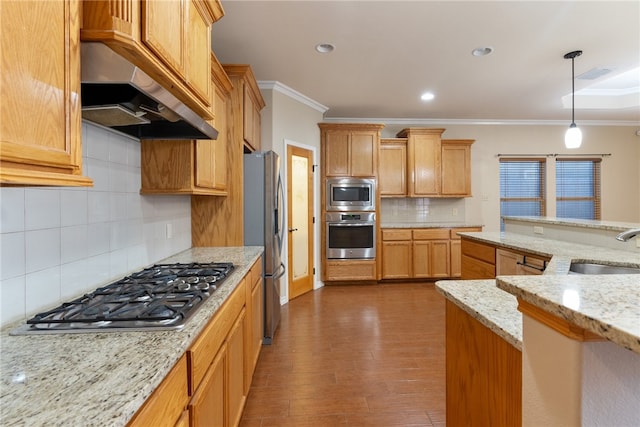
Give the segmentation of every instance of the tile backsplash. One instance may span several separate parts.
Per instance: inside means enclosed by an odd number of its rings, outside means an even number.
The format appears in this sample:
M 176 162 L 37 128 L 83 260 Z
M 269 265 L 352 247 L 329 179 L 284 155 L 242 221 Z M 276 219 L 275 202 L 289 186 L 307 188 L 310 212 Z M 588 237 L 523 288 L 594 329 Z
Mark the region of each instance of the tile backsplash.
M 94 180 L 94 186 L 89 188 L 46 187 L 0 188 L 0 326 L 29 317 L 34 314 L 79 296 L 100 286 L 190 247 L 191 241 L 190 196 L 140 195 L 140 142 L 83 121 L 83 173 Z
M 465 222 L 465 199 L 409 198 L 383 198 L 381 201 L 380 215 L 382 224 L 386 223 L 423 222 L 427 223 L 432 222 Z

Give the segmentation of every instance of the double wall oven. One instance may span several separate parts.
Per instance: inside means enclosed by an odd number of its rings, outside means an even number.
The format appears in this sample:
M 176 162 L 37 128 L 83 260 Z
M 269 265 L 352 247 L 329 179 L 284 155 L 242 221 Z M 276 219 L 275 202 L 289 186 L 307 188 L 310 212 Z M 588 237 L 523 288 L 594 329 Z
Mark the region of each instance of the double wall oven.
M 376 185 L 375 179 L 343 178 L 327 179 L 326 198 L 326 215 L 325 219 L 326 233 L 326 259 L 374 259 L 376 254 L 376 217 L 375 213 Z

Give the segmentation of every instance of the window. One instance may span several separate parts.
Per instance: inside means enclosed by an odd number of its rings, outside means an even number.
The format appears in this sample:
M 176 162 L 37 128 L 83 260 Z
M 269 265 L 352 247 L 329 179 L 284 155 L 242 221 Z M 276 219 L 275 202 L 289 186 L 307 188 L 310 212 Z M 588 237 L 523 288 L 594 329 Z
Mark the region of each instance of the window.
M 545 194 L 545 159 L 500 159 L 500 216 L 544 216 L 546 213 Z M 504 230 L 504 225 L 501 219 L 501 230 Z
M 594 219 L 599 220 L 601 215 L 600 202 L 600 159 L 556 159 L 556 216 L 560 218 Z

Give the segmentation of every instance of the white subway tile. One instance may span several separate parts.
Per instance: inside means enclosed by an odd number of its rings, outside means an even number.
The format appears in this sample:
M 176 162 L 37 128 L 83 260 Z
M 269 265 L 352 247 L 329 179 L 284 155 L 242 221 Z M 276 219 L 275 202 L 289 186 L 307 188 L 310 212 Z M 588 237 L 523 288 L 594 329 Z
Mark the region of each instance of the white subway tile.
M 87 224 L 88 206 L 88 194 L 86 190 L 81 191 L 69 190 L 65 189 L 61 191 L 61 227 Z
M 128 215 L 127 208 L 127 194 L 118 192 L 109 192 L 110 200 L 110 210 L 109 219 L 112 221 L 121 221 L 127 219 Z
M 117 164 L 111 163 L 109 170 L 109 192 L 120 192 L 125 193 L 128 188 L 127 182 L 128 172 L 127 166 L 123 164 Z
M 3 325 L 27 318 L 26 317 L 26 295 L 25 276 L 15 277 L 11 279 L 0 281 L 0 322 Z
M 106 192 L 102 192 L 88 191 L 88 222 L 89 224 L 109 221 L 110 217 L 110 193 Z
M 4 187 L 0 189 L 0 233 L 23 231 L 25 228 L 25 188 L 16 188 Z
M 87 227 L 87 256 L 91 257 L 102 254 L 108 253 L 110 250 L 110 223 L 106 222 L 90 224 Z
M 28 317 L 45 310 L 54 307 L 61 302 L 60 264 L 59 265 L 32 273 L 26 274 L 26 313 Z
M 25 191 L 25 230 L 36 230 L 49 228 L 60 227 L 61 219 L 60 190 L 56 188 L 46 189 L 27 188 Z
M 84 258 L 77 261 L 61 265 L 61 299 L 64 301 L 69 301 L 93 290 L 96 288 L 87 274 L 87 266 L 88 262 L 86 258 Z
M 26 272 L 27 274 L 61 265 L 61 229 L 59 228 L 30 231 L 25 232 L 26 262 Z
M 129 273 L 127 249 L 121 249 L 110 252 L 110 258 L 109 273 L 111 278 L 117 279 L 122 277 Z
M 106 253 L 87 258 L 87 262 L 86 266 L 88 279 L 91 279 L 91 287 L 95 288 L 104 284 L 111 279 L 110 270 L 110 253 Z
M 106 192 L 110 190 L 109 183 L 110 164 L 106 161 L 99 159 L 88 158 L 86 162 L 87 166 L 88 174 L 93 180 L 93 187 L 88 191 L 99 192 L 101 191 Z
M 70 262 L 77 261 L 87 256 L 88 248 L 88 225 L 77 225 L 79 226 L 63 227 L 61 229 L 61 263 L 65 264 Z
M 108 161 L 109 157 L 109 152 L 110 134 L 113 133 L 94 125 L 88 124 L 86 129 L 87 133 L 87 137 L 83 141 L 83 145 L 86 149 L 87 157 L 93 159 L 98 159 Z
M 18 276 L 23 276 L 26 272 L 26 264 L 25 259 L 26 255 L 25 244 L 25 232 L 17 232 L 15 233 L 8 233 L 2 234 L 0 241 L 0 253 L 1 263 L 0 280 L 4 280 L 17 277 Z

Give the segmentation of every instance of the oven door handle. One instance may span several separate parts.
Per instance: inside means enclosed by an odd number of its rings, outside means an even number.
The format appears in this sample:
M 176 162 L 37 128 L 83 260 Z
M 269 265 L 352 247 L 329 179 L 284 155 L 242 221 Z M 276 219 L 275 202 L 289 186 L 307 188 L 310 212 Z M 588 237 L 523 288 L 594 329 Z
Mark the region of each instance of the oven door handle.
M 375 226 L 375 222 L 330 222 L 326 224 L 329 226 L 346 227 L 350 227 Z

